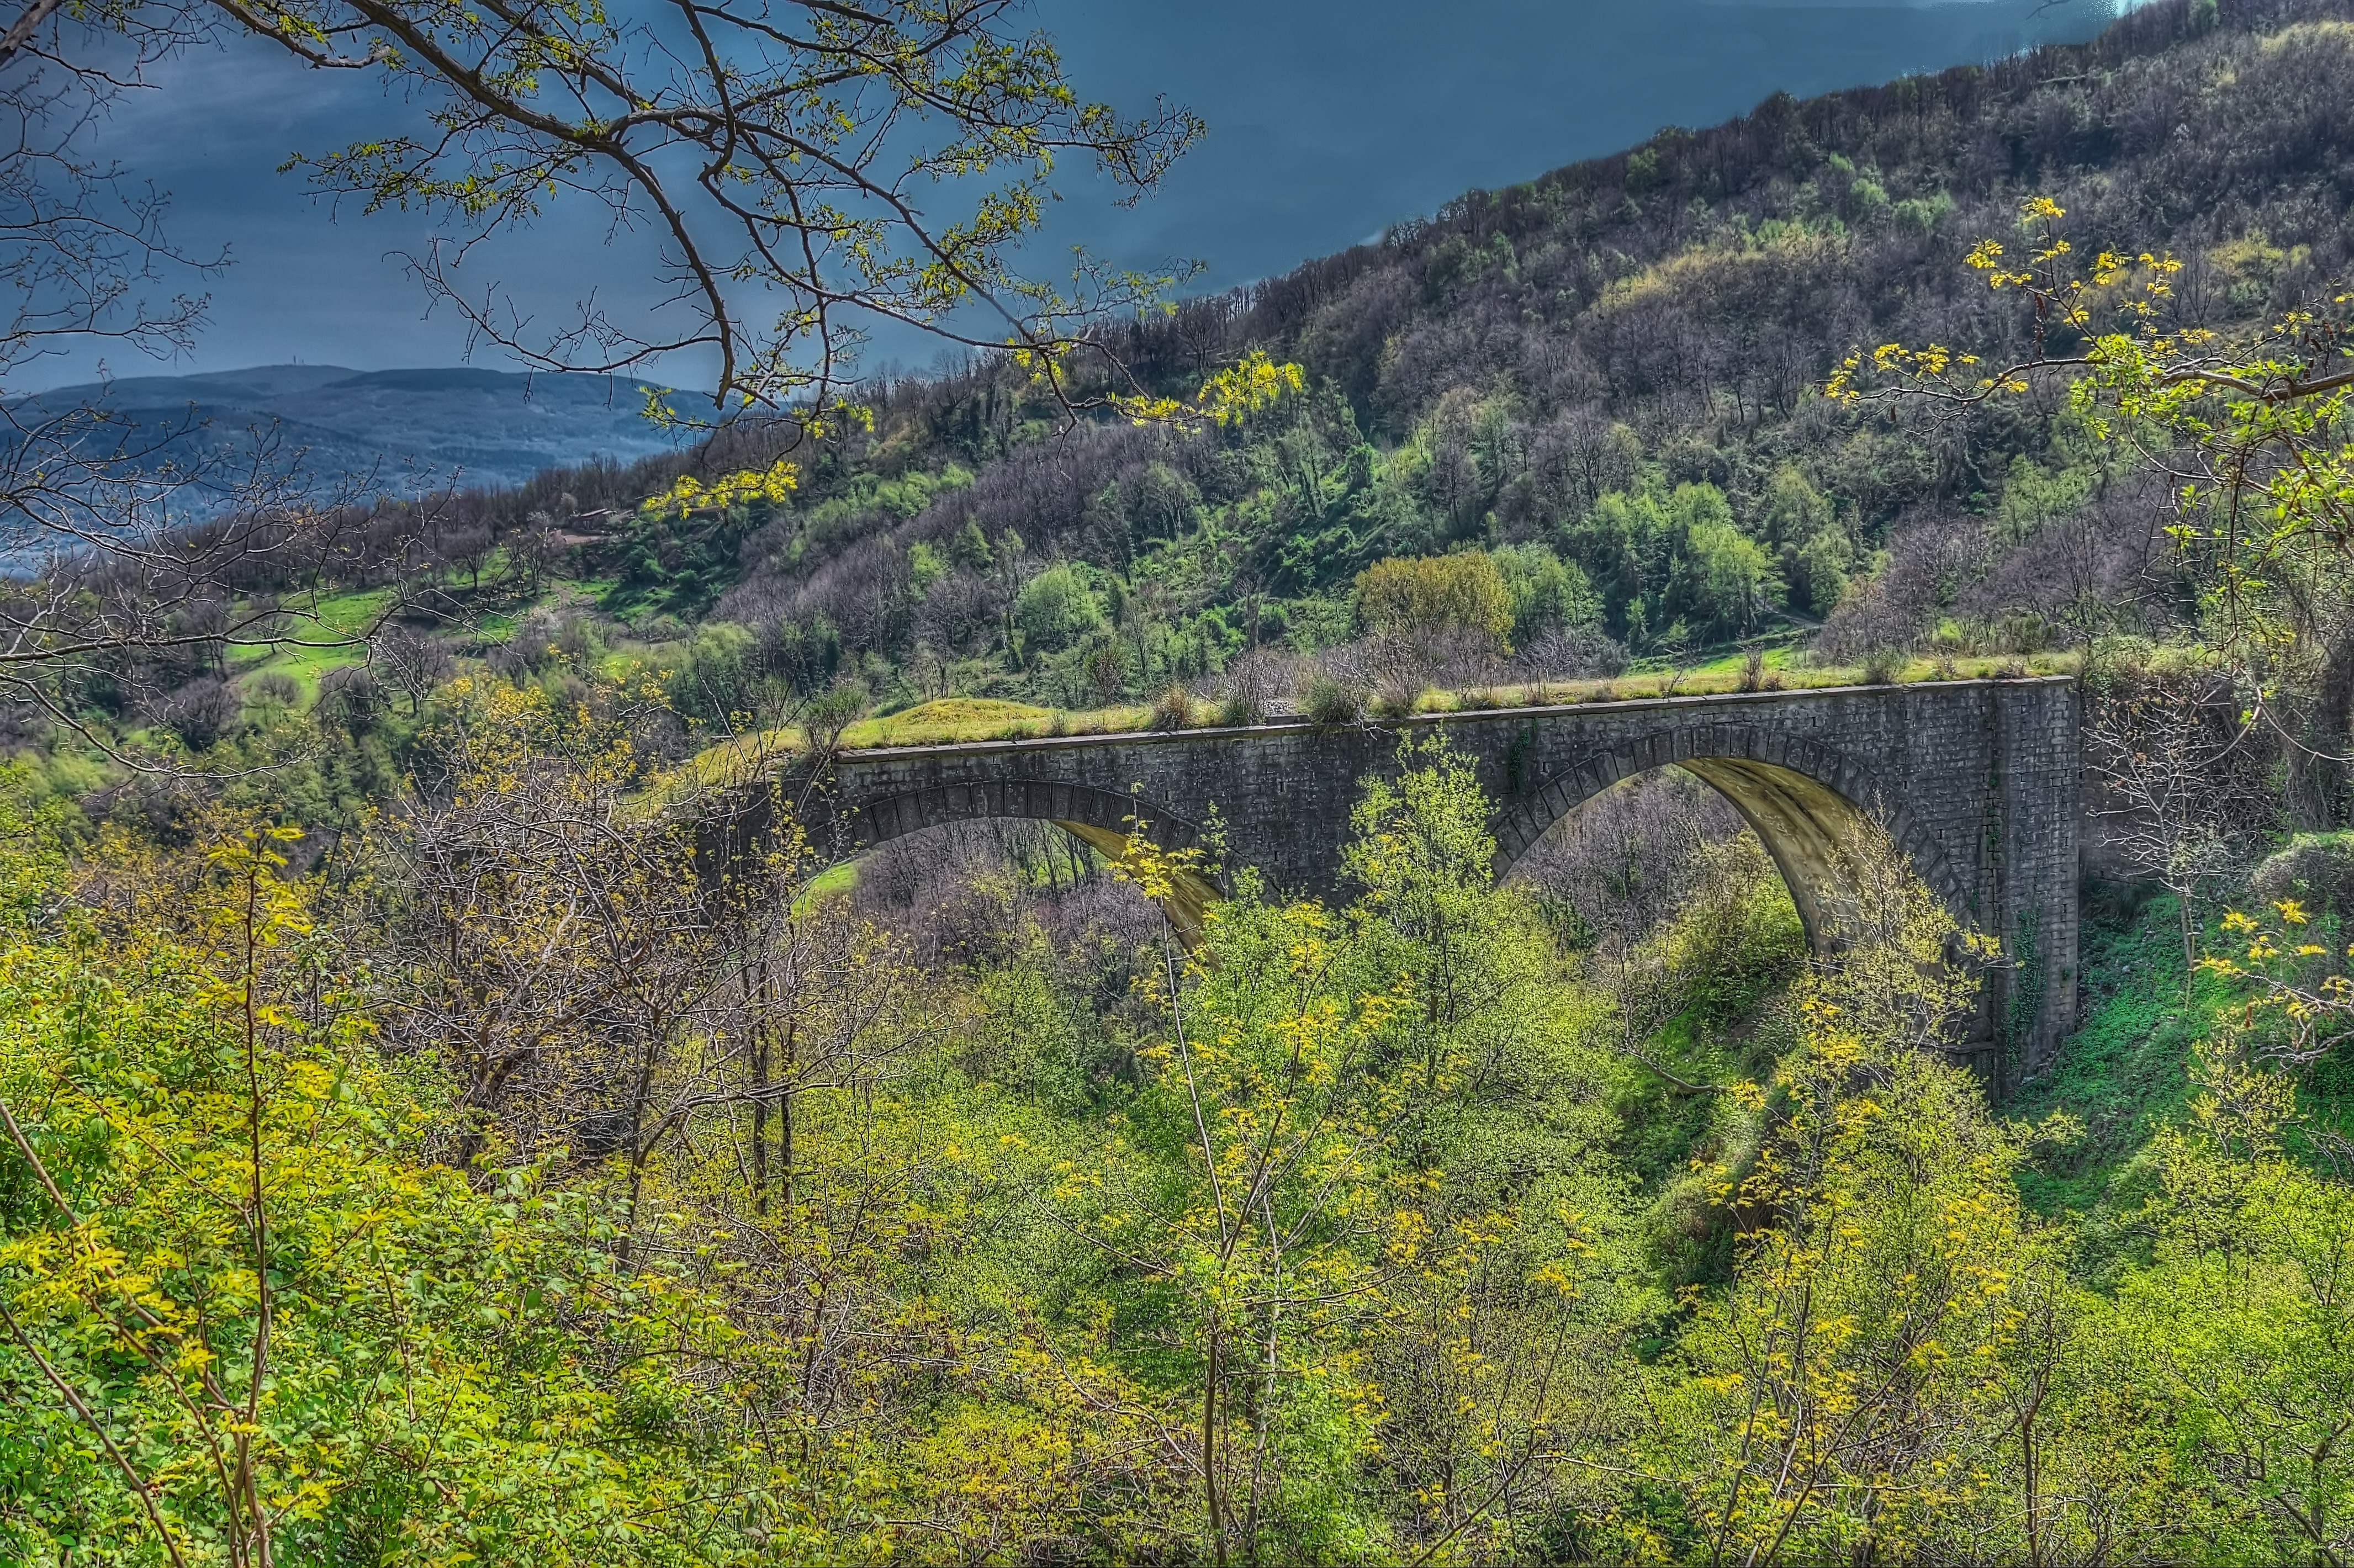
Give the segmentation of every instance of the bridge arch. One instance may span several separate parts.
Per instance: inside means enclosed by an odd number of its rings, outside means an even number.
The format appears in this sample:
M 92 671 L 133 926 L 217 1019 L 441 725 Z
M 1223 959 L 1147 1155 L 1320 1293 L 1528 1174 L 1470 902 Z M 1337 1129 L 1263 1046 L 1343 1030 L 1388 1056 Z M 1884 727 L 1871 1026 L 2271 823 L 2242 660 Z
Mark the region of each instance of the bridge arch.
M 1779 869 L 1814 949 L 1826 953 L 1838 946 L 1857 879 L 1856 854 L 1866 828 L 1874 823 L 1894 842 L 1924 881 L 1960 919 L 1967 916 L 1967 891 L 1930 834 L 1851 760 L 1822 744 L 1749 725 L 1667 726 L 1585 758 L 1544 780 L 1498 818 L 1498 876 L 1507 875 L 1545 832 L 1586 800 L 1624 779 L 1667 766 L 1681 766 L 1722 793 L 1756 834 Z
M 1115 860 L 1125 852 L 1131 832 L 1140 825 L 1149 840 L 1164 850 L 1180 851 L 1204 847 L 1202 827 L 1163 808 L 1140 792 L 1116 792 L 1063 780 L 1013 777 L 981 780 L 931 783 L 865 800 L 831 818 L 812 837 L 843 860 L 908 834 L 955 822 L 997 820 L 1032 820 L 1051 823 Z M 1181 871 L 1166 906 L 1173 923 L 1189 937 L 1200 930 L 1205 907 L 1222 894 L 1206 877 Z

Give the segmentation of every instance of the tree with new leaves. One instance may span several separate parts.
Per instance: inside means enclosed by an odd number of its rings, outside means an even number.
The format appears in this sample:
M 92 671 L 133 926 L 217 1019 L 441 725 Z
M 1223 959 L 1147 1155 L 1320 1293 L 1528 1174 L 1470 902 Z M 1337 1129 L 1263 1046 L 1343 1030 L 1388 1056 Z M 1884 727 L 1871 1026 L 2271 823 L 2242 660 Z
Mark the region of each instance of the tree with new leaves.
M 284 878 L 287 830 L 231 829 L 187 860 L 125 868 L 103 906 L 79 905 L 41 864 L 42 840 L 7 839 L 8 874 L 61 895 L 8 915 L 0 940 L 0 1553 L 12 1559 L 250 1567 L 361 1558 L 379 1562 L 691 1563 L 739 1539 L 732 1507 L 697 1478 L 715 1456 L 691 1436 L 706 1393 L 675 1369 L 725 1351 L 730 1334 L 709 1303 L 667 1267 L 616 1267 L 613 1228 L 599 1203 L 518 1164 L 482 1182 L 426 1157 L 444 1113 L 429 1081 L 379 1055 L 314 922 L 313 888 Z
M 356 196 L 365 209 L 426 210 L 438 227 L 411 270 L 477 336 L 542 369 L 621 372 L 683 351 L 716 360 L 708 410 L 684 416 L 649 393 L 650 414 L 713 427 L 748 414 L 783 427 L 785 445 L 862 417 L 843 397 L 859 376 L 857 349 L 877 325 L 907 325 L 969 348 L 1013 353 L 1066 416 L 1115 400 L 1143 413 L 1159 407 L 1111 354 L 1105 322 L 1154 303 L 1171 277 L 1110 270 L 1078 257 L 1067 282 L 1024 272 L 1016 256 L 1039 233 L 1059 170 L 1081 159 L 1127 201 L 1143 196 L 1203 129 L 1191 113 L 1162 102 L 1132 119 L 1078 94 L 1050 39 L 1023 26 L 1013 0 L 843 5 L 808 0 L 687 1 L 627 16 L 568 0 L 475 10 L 373 1 L 260 8 L 233 0 L 186 6 L 25 0 L 0 35 L 0 196 L 10 209 L 0 253 L 0 380 L 50 355 L 115 342 L 159 355 L 186 351 L 201 327 L 206 301 L 186 290 L 227 261 L 176 250 L 162 227 L 167 199 L 92 152 L 93 131 L 121 101 L 154 89 L 153 69 L 195 48 L 260 50 L 387 89 L 384 132 L 290 159 L 323 192 Z M 339 536 L 345 489 L 367 490 L 374 477 L 318 475 L 271 430 L 239 442 L 189 422 L 135 428 L 100 404 L 19 397 L 0 416 L 0 546 L 13 567 L 0 592 L 0 692 L 143 767 L 85 721 L 89 692 L 106 690 L 125 662 L 357 643 L 391 619 L 398 602 L 365 626 L 326 626 L 316 612 L 327 569 L 382 543 Z M 662 250 L 646 310 L 615 313 L 592 298 L 576 319 L 547 324 L 461 274 L 483 238 L 526 225 L 557 199 L 600 205 L 617 228 L 650 228 Z M 771 453 L 758 468 L 679 482 L 648 504 L 653 516 L 783 499 L 799 471 Z M 1261 357 L 1213 377 L 1197 416 L 1220 421 L 1299 387 L 1299 373 Z M 494 541 L 469 535 L 478 567 Z
M 2354 1550 L 2354 1472 L 2346 1440 L 2354 1425 L 2354 1315 L 2348 1312 L 2348 1268 L 2354 1256 L 2354 1196 L 2294 1159 L 2289 1141 L 2302 1115 L 2294 1082 L 2250 1059 L 2245 1038 L 2226 1033 L 2200 1043 L 2193 1057 L 2189 1117 L 2158 1135 L 2149 1152 L 2158 1181 L 2142 1216 L 2155 1240 L 2150 1266 L 2129 1276 L 2105 1317 L 2152 1403 L 2165 1409 L 2186 1487 L 2135 1522 L 2161 1539 L 2208 1542 L 2208 1560 L 2346 1562 Z
M 1352 995 L 1344 983 L 1332 919 L 1311 906 L 1266 904 L 1246 885 L 1242 897 L 1212 909 L 1198 956 L 1165 959 L 1169 1038 L 1149 1052 L 1159 1086 L 1140 1118 L 1183 1150 L 1183 1181 L 1161 1192 L 1101 1192 L 1099 1176 L 1074 1165 L 1055 1194 L 1090 1241 L 1147 1275 L 1168 1298 L 1169 1338 L 1197 1371 L 1198 1406 L 1187 1456 L 1198 1477 L 1204 1552 L 1220 1563 L 1239 1545 L 1254 1553 L 1262 1531 L 1314 1518 L 1317 1493 L 1345 1484 L 1351 1462 L 1371 1444 L 1377 1398 L 1349 1353 L 1350 1330 L 1378 1311 L 1385 1248 L 1411 1254 L 1427 1242 L 1418 1213 L 1393 1210 L 1381 1190 L 1389 1137 L 1413 1093 L 1383 1069 L 1380 1044 L 1400 1008 L 1395 995 Z M 1150 896 L 1167 897 L 1182 866 L 1134 833 L 1127 870 Z
M 1499 1182 L 1546 1125 L 1575 1124 L 1599 1064 L 1570 1044 L 1575 1025 L 1551 1010 L 1533 910 L 1493 887 L 1485 801 L 1463 762 L 1437 747 L 1409 752 L 1399 780 L 1369 783 L 1349 864 L 1366 896 L 1346 912 L 1267 899 L 1246 872 L 1234 897 L 1212 908 L 1193 955 L 1168 947 L 1155 999 L 1166 1011 L 1167 1035 L 1145 1053 L 1155 1077 L 1123 1118 L 1117 1157 L 1065 1163 L 1053 1200 L 1067 1224 L 1124 1276 L 1127 1309 L 1190 1383 L 1185 1456 L 1194 1476 L 1202 1553 L 1210 1560 L 1306 1561 L 1349 1553 L 1511 1552 L 1552 1510 L 1591 1500 L 1596 1489 L 1574 1463 L 1614 1418 L 1616 1355 L 1629 1321 L 1617 1186 L 1582 1168 L 1547 1170 L 1518 1203 L 1499 1203 Z M 1367 1467 L 1384 1470 L 1416 1500 L 1407 1516 L 1386 1520 L 1348 1501 Z M 1133 834 L 1122 873 L 1161 897 L 1182 863 Z
M 1417 1558 L 1506 1556 L 1527 1551 L 1547 1522 L 1606 1516 L 1617 1499 L 1592 1460 L 1625 1434 L 1626 1351 L 1637 1322 L 1665 1305 L 1633 1263 L 1627 1181 L 1604 1150 L 1609 1137 L 1593 1107 L 1615 1077 L 1593 999 L 1565 986 L 1533 899 L 1496 881 L 1489 802 L 1467 760 L 1437 738 L 1401 746 L 1396 774 L 1365 780 L 1343 868 L 1361 894 L 1351 908 L 1358 991 L 1385 986 L 1407 1000 L 1398 1065 L 1421 1098 L 1393 1139 L 1400 1188 L 1414 1197 L 1432 1241 L 1391 1277 L 1369 1358 L 1384 1392 L 1380 1471 L 1418 1504 L 1405 1540 Z
M 625 371 L 652 355 L 697 348 L 716 356 L 716 407 L 822 415 L 852 376 L 855 347 L 876 323 L 903 323 L 980 348 L 1019 346 L 1060 391 L 1076 396 L 1065 368 L 1104 311 L 1149 299 L 1153 280 L 1082 266 L 1072 288 L 1018 273 L 1013 253 L 1038 230 L 1063 161 L 1085 159 L 1128 200 L 1146 193 L 1202 129 L 1191 114 L 1164 103 L 1132 120 L 1078 95 L 1049 38 L 1023 30 L 1008 0 L 844 5 L 790 0 L 668 5 L 627 17 L 590 4 L 528 4 L 477 12 L 368 0 L 260 11 L 234 0 L 174 12 L 124 5 L 87 11 L 29 0 L 7 35 L 0 66 L 100 76 L 109 34 L 158 55 L 201 39 L 282 51 L 302 65 L 393 86 L 414 111 L 378 135 L 292 160 L 323 189 L 356 195 L 368 209 L 424 207 L 449 224 L 413 263 L 423 282 L 485 336 L 546 369 Z M 586 200 L 660 235 L 670 301 L 637 321 L 592 307 L 543 333 L 502 298 L 466 288 L 459 272 L 475 238 L 525 223 L 554 199 Z
M 1494 560 L 1486 554 L 1472 552 L 1443 556 L 1384 559 L 1359 574 L 1355 583 L 1358 613 L 1370 629 L 1386 632 L 1428 634 L 1452 630 L 1487 636 L 1501 646 L 1513 625 L 1512 597 Z
M 2031 1294 L 2064 1290 L 2052 1246 L 2024 1216 L 2012 1179 L 2025 1150 L 2018 1136 L 1990 1121 L 1968 1076 L 1923 1047 L 1969 1009 L 1970 978 L 1947 963 L 1955 925 L 1884 840 L 1869 847 L 1886 870 L 1885 905 L 1851 943 L 1862 963 L 1833 964 L 1797 991 L 1802 1037 L 1766 1086 L 1739 1087 L 1751 1113 L 1768 1119 L 1765 1138 L 1747 1169 L 1699 1161 L 1737 1224 L 1737 1274 L 1720 1296 L 1691 1298 L 1693 1320 L 1657 1392 L 1659 1425 L 1646 1450 L 1684 1496 L 1691 1556 L 1717 1564 L 1934 1556 L 1954 1524 L 1984 1512 L 2006 1432 L 2037 1452 L 2011 1381 L 2042 1330 Z M 2041 1515 L 2034 1503 L 2001 1525 L 2033 1537 Z

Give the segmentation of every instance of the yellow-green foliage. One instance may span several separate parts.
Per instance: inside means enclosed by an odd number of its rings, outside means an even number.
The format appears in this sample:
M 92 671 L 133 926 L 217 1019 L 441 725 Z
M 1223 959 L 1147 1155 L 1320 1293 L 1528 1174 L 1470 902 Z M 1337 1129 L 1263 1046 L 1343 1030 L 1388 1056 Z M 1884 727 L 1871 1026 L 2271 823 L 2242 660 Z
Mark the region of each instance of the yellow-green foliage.
M 1374 630 L 1405 631 L 1458 629 L 1503 640 L 1511 630 L 1514 617 L 1511 594 L 1493 559 L 1481 553 L 1464 553 L 1446 556 L 1385 559 L 1358 574 L 1355 584 L 1359 614 Z
M 1097 1285 L 1104 1313 L 1160 1325 L 1157 1348 L 1138 1359 L 1186 1418 L 1186 1442 L 1210 1459 L 1193 1475 L 1190 1531 L 1202 1550 L 1277 1563 L 1407 1560 L 1444 1541 L 1473 1557 L 1514 1555 L 1549 1510 L 1575 1513 L 1610 1489 L 1578 1462 L 1625 1393 L 1628 1326 L 1663 1305 L 1641 1281 L 1624 1181 L 1614 1171 L 1601 1089 L 1614 1068 L 1582 1039 L 1587 1013 L 1554 979 L 1549 948 L 1528 905 L 1493 888 L 1484 806 L 1466 765 L 1437 744 L 1411 747 L 1402 779 L 1369 788 L 1350 865 L 1367 895 L 1346 911 L 1270 897 L 1246 873 L 1233 899 L 1212 909 L 1199 950 L 1157 969 L 1162 1031 L 1141 1053 L 1151 1075 L 1104 1150 L 1065 1159 L 1054 1198 L 1068 1226 L 1126 1266 Z M 1153 893 L 1179 869 L 1149 845 L 1133 846 L 1122 872 Z M 1522 1500 L 1508 1516 L 1486 1503 L 1509 1480 Z M 1389 1500 L 1364 1490 L 1373 1474 L 1386 1477 Z
M 1993 959 L 1885 850 L 1860 842 L 1850 949 L 1790 986 L 1785 1032 L 1681 1054 L 1676 1080 L 1517 888 L 1494 885 L 1488 801 L 1443 739 L 1411 740 L 1355 810 L 1345 906 L 1274 897 L 1243 868 L 1188 951 L 1168 926 L 1073 941 L 1034 917 L 1018 875 L 964 890 L 965 937 L 933 970 L 789 863 L 704 924 L 663 844 L 610 809 L 634 768 L 620 737 L 531 692 L 479 697 L 448 810 L 477 813 L 481 842 L 446 842 L 476 901 L 429 945 L 370 949 L 378 929 L 285 872 L 281 834 L 217 822 L 186 853 L 111 836 L 78 866 L 41 815 L 0 808 L 0 1561 L 227 1565 L 277 1563 L 680 1564 L 1004 1561 L 1521 1562 L 1568 1549 L 1607 1562 L 2276 1562 L 2354 1552 L 2342 1433 L 2354 1370 L 2354 1195 L 2308 1160 L 2322 1139 L 2287 1071 L 2354 1020 L 2354 1001 L 2302 905 L 2233 918 L 2205 978 L 2247 1002 L 2198 1052 L 2190 1106 L 2145 1151 L 2133 1254 L 2082 1279 L 2068 1224 L 2025 1209 L 2020 1175 L 2079 1127 L 2006 1125 L 1937 1047 L 1969 1022 L 1976 981 L 1950 959 Z M 1793 917 L 1745 842 L 1648 940 L 1697 1031 L 1751 1012 L 1794 963 Z M 458 1103 L 446 1069 L 480 1053 L 506 991 L 534 985 L 532 1104 Z M 429 923 L 458 903 L 416 898 L 419 819 L 387 814 L 345 896 Z M 561 1145 L 610 1099 L 624 1059 L 657 1133 L 605 1154 Z M 1705 1100 L 1669 1171 L 1641 1162 L 1644 1116 Z M 1138 842 L 1119 873 L 1155 896 L 1203 868 Z M 746 1005 L 681 1026 L 681 998 L 730 983 Z M 418 1009 L 460 993 L 464 1029 L 419 1031 Z
M 1051 710 L 1020 703 L 989 698 L 954 697 L 932 701 L 885 717 L 865 720 L 849 726 L 842 740 L 845 746 L 866 747 L 943 743 L 1009 737 L 1043 732 Z
M 788 501 L 799 484 L 800 468 L 789 460 L 778 459 L 763 471 L 740 471 L 722 475 L 707 485 L 691 474 L 682 475 L 666 491 L 641 503 L 641 511 L 655 516 L 675 512 L 681 518 L 700 511 L 720 511 L 758 499 L 777 505 Z
M 1848 1030 L 1834 1009 L 1813 1009 L 1803 1044 L 1776 1073 L 1774 1133 L 1745 1174 L 1719 1169 L 1722 1199 L 1746 1219 L 1738 1277 L 1721 1296 L 1702 1302 L 1675 1359 L 1656 1381 L 1658 1420 L 1651 1460 L 1683 1490 L 1712 1549 L 1734 1561 L 1817 1562 L 1873 1548 L 1898 1559 L 2006 1524 L 2000 1448 L 2019 1375 L 2043 1349 L 2044 1303 L 2067 1293 L 2055 1239 L 2025 1219 L 2011 1176 L 2021 1141 L 1991 1122 L 1967 1075 L 1913 1050 L 1890 1050 Z M 1941 1437 L 1925 1449 L 1902 1435 L 1925 1428 Z M 1635 1533 L 1656 1552 L 1673 1548 L 1645 1528 Z
M 158 929 L 147 901 L 119 925 L 83 910 L 13 922 L 0 954 L 0 1557 L 23 1562 L 685 1563 L 724 1519 L 689 1463 L 702 1391 L 675 1376 L 675 1354 L 721 1352 L 726 1328 L 663 1265 L 620 1266 L 599 1205 L 527 1168 L 470 1178 L 429 1158 L 444 1103 L 431 1072 L 375 1055 L 365 1020 L 331 992 L 293 997 L 331 959 L 311 923 L 304 889 L 282 881 L 271 834 L 222 841 L 172 899 L 175 929 Z M 10 874 L 48 875 L 12 845 Z
M 1253 349 L 1235 365 L 1217 372 L 1203 381 L 1191 406 L 1172 397 L 1115 394 L 1110 399 L 1111 405 L 1137 423 L 1211 424 L 1222 426 L 1239 423 L 1305 390 L 1306 372 L 1298 364 L 1274 362 L 1264 350 Z

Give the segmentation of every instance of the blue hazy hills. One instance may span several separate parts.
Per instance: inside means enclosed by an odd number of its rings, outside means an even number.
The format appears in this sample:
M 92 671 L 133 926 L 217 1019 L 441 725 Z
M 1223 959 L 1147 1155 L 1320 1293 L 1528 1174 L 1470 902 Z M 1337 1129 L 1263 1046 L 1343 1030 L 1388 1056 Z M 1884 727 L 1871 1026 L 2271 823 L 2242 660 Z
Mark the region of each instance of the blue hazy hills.
M 168 436 L 167 450 L 180 461 L 250 447 L 257 436 L 274 439 L 286 457 L 298 453 L 304 472 L 324 484 L 359 478 L 379 493 L 412 493 L 453 484 L 485 487 L 518 483 L 543 469 L 609 458 L 626 462 L 672 448 L 679 439 L 643 419 L 641 384 L 622 376 L 525 375 L 463 367 L 363 371 L 334 366 L 293 364 L 196 375 L 130 377 L 56 388 L 14 400 L 8 410 L 18 424 L 81 405 L 103 407 L 124 444 L 145 449 Z

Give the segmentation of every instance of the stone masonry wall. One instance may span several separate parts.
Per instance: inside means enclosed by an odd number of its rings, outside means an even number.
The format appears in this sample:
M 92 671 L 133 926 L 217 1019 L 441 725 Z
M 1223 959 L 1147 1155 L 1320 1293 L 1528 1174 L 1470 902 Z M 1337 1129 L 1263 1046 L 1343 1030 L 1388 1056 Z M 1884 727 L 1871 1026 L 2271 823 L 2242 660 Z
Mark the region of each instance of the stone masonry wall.
M 1617 779 L 1668 763 L 1722 758 L 1805 776 L 1880 819 L 1962 921 L 2001 938 L 2011 963 L 1990 973 L 1988 1012 L 1973 1056 L 1998 1093 L 2043 1067 L 2073 1017 L 2077 961 L 2078 712 L 2073 681 L 2053 677 L 1682 697 L 1454 714 L 1328 729 L 1296 720 L 1252 726 L 885 749 L 842 754 L 805 812 L 814 839 L 844 854 L 938 822 L 993 816 L 1043 818 L 1120 832 L 1133 813 L 1172 846 L 1198 842 L 1214 820 L 1222 831 L 1228 864 L 1254 864 L 1279 891 L 1333 895 L 1361 778 L 1395 766 L 1400 738 L 1438 731 L 1472 761 L 1496 808 L 1503 870 L 1555 819 Z M 755 806 L 733 827 L 757 832 Z

